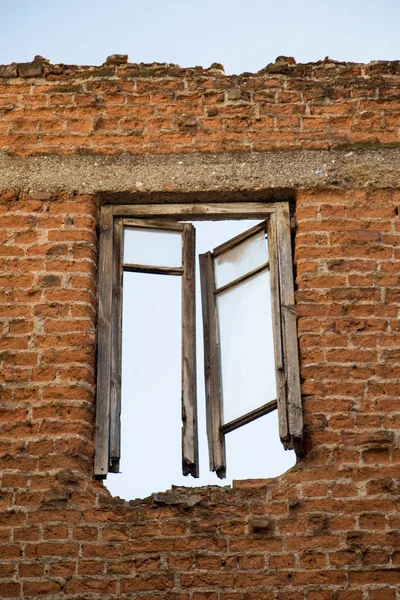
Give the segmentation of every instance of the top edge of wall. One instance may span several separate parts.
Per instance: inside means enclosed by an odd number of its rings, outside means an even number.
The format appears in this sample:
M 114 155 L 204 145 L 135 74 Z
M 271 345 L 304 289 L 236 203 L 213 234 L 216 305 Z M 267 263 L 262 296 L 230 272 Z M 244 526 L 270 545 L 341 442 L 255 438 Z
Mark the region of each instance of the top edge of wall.
M 171 63 L 129 63 L 127 55 L 116 54 L 108 57 L 104 63 L 98 66 L 82 65 L 53 64 L 47 59 L 38 55 L 30 62 L 0 65 L 0 79 L 29 78 L 48 78 L 60 76 L 80 76 L 85 78 L 122 76 L 131 77 L 160 77 L 221 76 L 226 77 L 223 65 L 216 62 L 207 68 L 199 66 L 191 67 L 184 67 Z M 270 63 L 256 73 L 245 72 L 239 75 L 229 75 L 230 78 L 244 78 L 252 76 L 267 76 L 271 75 L 291 77 L 305 77 L 320 78 L 338 75 L 345 77 L 358 77 L 393 76 L 400 75 L 400 60 L 392 61 L 373 61 L 367 64 L 350 62 L 340 62 L 327 57 L 325 59 L 298 65 L 293 57 L 279 56 L 274 63 Z

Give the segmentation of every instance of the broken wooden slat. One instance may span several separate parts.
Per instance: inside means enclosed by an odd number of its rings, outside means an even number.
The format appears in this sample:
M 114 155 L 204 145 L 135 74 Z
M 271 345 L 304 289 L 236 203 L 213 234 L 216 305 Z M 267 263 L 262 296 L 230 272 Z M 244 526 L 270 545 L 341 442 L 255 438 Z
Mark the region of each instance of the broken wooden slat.
M 182 424 L 182 471 L 184 475 L 190 474 L 194 477 L 199 477 L 198 452 L 197 403 L 196 358 L 196 311 L 195 288 L 195 230 L 192 224 L 186 222 L 183 233 L 183 267 L 182 290 Z

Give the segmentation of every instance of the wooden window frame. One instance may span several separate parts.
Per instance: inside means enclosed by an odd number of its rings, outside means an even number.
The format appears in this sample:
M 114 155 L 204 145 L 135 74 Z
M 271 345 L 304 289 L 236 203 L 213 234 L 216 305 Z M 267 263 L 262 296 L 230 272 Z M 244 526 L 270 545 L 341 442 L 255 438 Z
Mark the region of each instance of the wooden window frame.
M 277 381 L 277 400 L 261 408 L 269 412 L 277 407 L 280 438 L 285 448 L 293 448 L 301 456 L 303 426 L 298 354 L 290 226 L 289 202 L 250 202 L 236 203 L 106 205 L 102 207 L 100 218 L 98 338 L 95 459 L 94 476 L 103 479 L 110 472 L 118 472 L 120 451 L 119 424 L 121 383 L 122 259 L 123 227 L 134 220 L 151 220 L 154 228 L 162 228 L 165 221 L 192 220 L 267 219 L 276 377 Z M 183 428 L 182 432 L 183 472 L 198 476 L 196 397 L 194 274 L 194 258 L 195 246 L 194 235 L 187 233 L 183 246 L 183 277 L 182 294 L 183 308 L 182 412 Z M 225 449 L 221 440 L 230 429 L 221 425 L 221 405 L 207 401 L 207 427 L 210 455 L 210 468 L 223 477 L 225 472 Z M 202 293 L 203 310 L 208 297 Z

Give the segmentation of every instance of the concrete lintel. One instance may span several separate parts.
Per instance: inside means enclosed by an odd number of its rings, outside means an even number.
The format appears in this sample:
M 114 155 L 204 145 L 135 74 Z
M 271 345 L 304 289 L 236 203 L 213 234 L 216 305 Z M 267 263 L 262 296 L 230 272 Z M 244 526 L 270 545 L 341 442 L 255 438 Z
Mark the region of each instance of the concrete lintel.
M 22 191 L 39 190 L 54 193 L 62 191 L 110 194 L 123 193 L 145 196 L 151 194 L 198 194 L 211 193 L 226 194 L 238 192 L 242 194 L 277 190 L 306 188 L 325 188 L 400 187 L 400 149 L 381 149 L 377 150 L 337 150 L 274 151 L 259 153 L 246 153 L 242 152 L 214 154 L 123 155 L 115 156 L 94 155 L 80 156 L 45 156 L 17 157 L 0 154 L 0 189 L 16 188 Z

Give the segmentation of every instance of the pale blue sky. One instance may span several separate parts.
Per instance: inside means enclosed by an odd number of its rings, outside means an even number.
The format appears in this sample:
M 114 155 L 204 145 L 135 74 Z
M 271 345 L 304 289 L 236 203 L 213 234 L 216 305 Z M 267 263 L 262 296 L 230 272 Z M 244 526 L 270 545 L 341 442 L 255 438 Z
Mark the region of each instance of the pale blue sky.
M 333 59 L 366 62 L 375 59 L 400 59 L 400 37 L 398 31 L 400 19 L 400 2 L 395 0 L 287 0 L 281 3 L 269 0 L 202 0 L 141 1 L 135 0 L 34 0 L 0 0 L 0 64 L 33 60 L 34 54 L 41 54 L 55 63 L 102 64 L 107 56 L 114 53 L 127 53 L 131 62 L 173 62 L 185 66 L 208 66 L 213 62 L 224 63 L 227 74 L 259 70 L 281 54 L 294 56 L 298 62 L 316 61 L 328 55 Z

